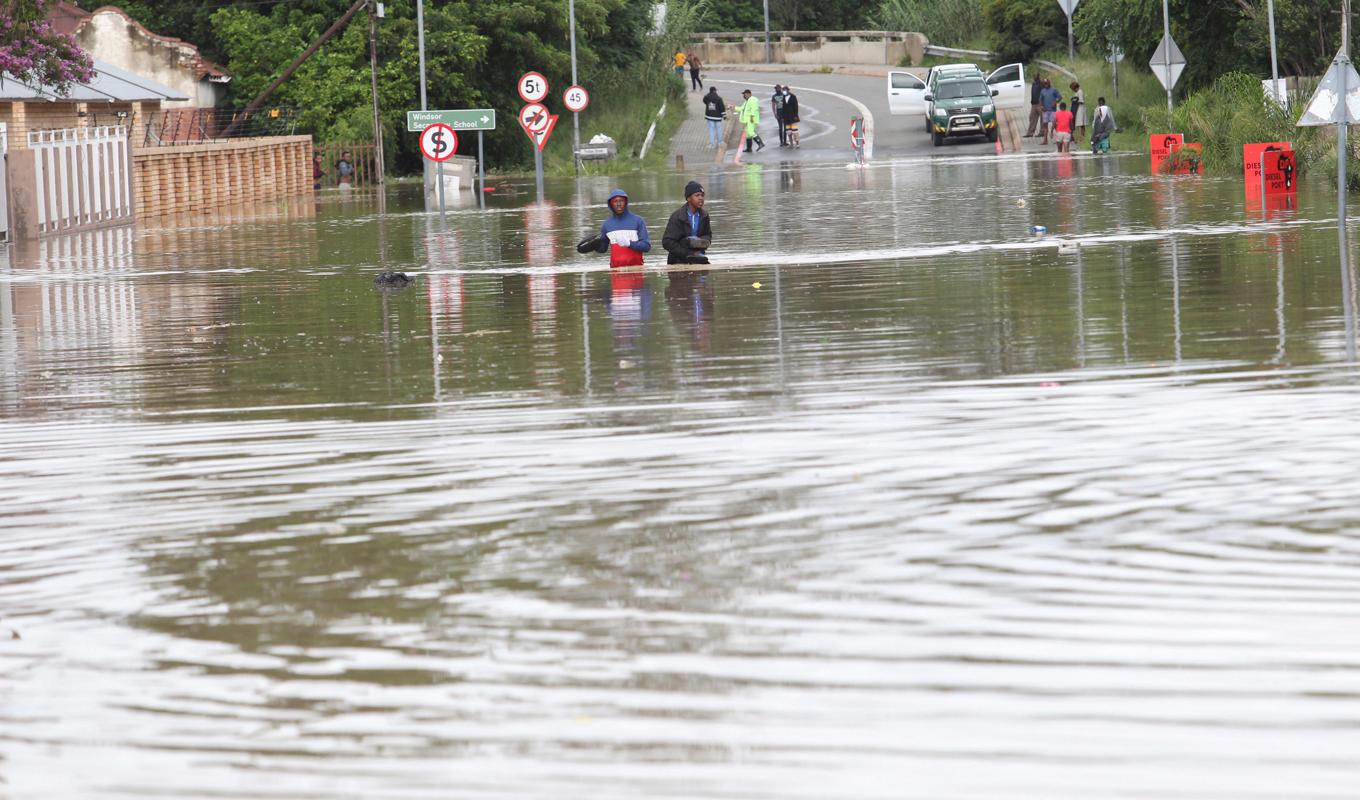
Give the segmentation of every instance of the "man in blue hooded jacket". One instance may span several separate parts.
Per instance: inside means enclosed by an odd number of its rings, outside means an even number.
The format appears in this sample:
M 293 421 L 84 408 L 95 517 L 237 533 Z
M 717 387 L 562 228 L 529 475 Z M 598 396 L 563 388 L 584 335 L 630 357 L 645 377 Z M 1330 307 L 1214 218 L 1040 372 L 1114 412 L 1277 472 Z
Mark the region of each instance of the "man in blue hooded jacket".
M 596 247 L 597 252 L 610 252 L 610 267 L 629 266 L 639 266 L 643 264 L 642 254 L 649 251 L 651 247 L 645 221 L 639 216 L 628 210 L 629 196 L 621 189 L 616 189 L 610 194 L 607 204 L 613 214 L 602 222 L 599 241 Z

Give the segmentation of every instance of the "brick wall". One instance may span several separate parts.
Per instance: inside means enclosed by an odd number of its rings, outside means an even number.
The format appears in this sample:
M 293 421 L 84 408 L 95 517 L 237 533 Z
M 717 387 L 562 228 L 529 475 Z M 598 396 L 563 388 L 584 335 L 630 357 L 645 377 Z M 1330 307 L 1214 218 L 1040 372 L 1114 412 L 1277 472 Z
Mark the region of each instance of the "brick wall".
M 9 148 L 14 149 L 25 149 L 27 145 L 27 135 L 29 131 L 120 125 L 128 125 L 143 108 L 149 108 L 156 104 L 144 103 L 111 103 L 99 102 L 79 103 L 67 101 L 53 102 L 0 102 L 0 123 L 6 123 L 8 127 Z M 128 116 L 120 120 L 117 116 L 118 111 L 127 112 Z
M 282 136 L 231 140 L 170 146 L 133 148 L 136 216 L 143 219 L 173 214 L 202 212 L 234 204 L 291 197 L 312 192 L 311 164 L 313 148 L 311 136 Z

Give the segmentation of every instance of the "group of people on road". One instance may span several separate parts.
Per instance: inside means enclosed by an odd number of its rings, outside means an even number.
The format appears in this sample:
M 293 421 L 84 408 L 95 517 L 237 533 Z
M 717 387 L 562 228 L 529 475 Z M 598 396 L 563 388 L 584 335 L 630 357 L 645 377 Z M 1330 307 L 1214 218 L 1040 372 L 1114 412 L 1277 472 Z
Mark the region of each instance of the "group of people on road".
M 800 117 L 798 97 L 789 86 L 776 84 L 771 99 L 771 107 L 779 134 L 781 147 L 801 148 L 799 129 Z M 759 128 L 761 117 L 761 106 L 750 90 L 742 91 L 742 99 L 736 108 L 739 123 L 744 127 L 745 152 L 757 152 L 765 147 Z M 708 93 L 703 97 L 705 118 L 708 134 L 707 147 L 716 149 L 721 143 L 721 124 L 725 120 L 728 109 L 726 103 L 718 93 L 716 87 L 710 87 Z
M 615 189 L 608 197 L 607 203 L 610 213 L 602 223 L 600 233 L 579 242 L 577 248 L 580 253 L 610 253 L 610 267 L 642 266 L 644 254 L 652 250 L 645 220 L 628 209 L 629 197 L 623 189 Z M 691 179 L 684 188 L 685 203 L 669 216 L 661 243 L 668 254 L 667 264 L 708 265 L 707 250 L 711 244 L 712 234 L 708 211 L 704 208 L 705 192 L 701 184 Z
M 1070 95 L 1065 101 L 1060 91 L 1052 86 L 1052 82 L 1036 72 L 1031 85 L 1031 112 L 1025 138 L 1042 137 L 1042 145 L 1048 145 L 1051 139 L 1059 152 L 1071 152 L 1072 141 L 1080 143 L 1086 132 L 1086 102 L 1084 92 L 1076 80 L 1069 84 Z M 1117 130 L 1112 113 L 1104 97 L 1100 97 L 1093 121 L 1092 152 L 1108 152 L 1110 135 Z

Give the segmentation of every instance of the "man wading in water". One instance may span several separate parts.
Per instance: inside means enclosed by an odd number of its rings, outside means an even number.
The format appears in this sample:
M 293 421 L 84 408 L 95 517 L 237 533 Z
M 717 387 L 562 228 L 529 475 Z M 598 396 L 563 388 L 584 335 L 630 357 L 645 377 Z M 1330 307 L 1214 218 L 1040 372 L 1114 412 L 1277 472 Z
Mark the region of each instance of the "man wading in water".
M 703 187 L 696 181 L 689 181 L 684 190 L 686 202 L 669 217 L 663 236 L 663 246 L 668 252 L 667 264 L 710 264 L 705 251 L 710 246 L 712 236 L 708 212 L 704 208 L 705 195 Z
M 609 195 L 608 206 L 613 214 L 602 223 L 599 235 L 585 240 L 578 244 L 578 252 L 610 252 L 610 267 L 642 266 L 644 253 L 649 252 L 651 245 L 644 220 L 627 209 L 629 197 L 622 189 L 616 189 Z

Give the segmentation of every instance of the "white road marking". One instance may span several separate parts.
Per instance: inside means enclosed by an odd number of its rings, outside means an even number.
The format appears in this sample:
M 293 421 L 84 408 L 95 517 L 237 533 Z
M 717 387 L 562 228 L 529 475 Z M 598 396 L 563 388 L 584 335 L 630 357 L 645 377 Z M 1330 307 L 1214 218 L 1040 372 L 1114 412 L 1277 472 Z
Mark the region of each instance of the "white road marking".
M 873 152 L 874 132 L 875 128 L 873 115 L 865 105 L 854 98 L 833 91 L 800 87 L 799 92 L 811 92 L 830 96 L 841 100 L 853 106 L 860 114 L 864 118 L 865 158 L 872 158 Z M 710 79 L 710 83 L 723 83 L 766 88 L 772 88 L 777 84 L 759 83 L 719 79 Z

